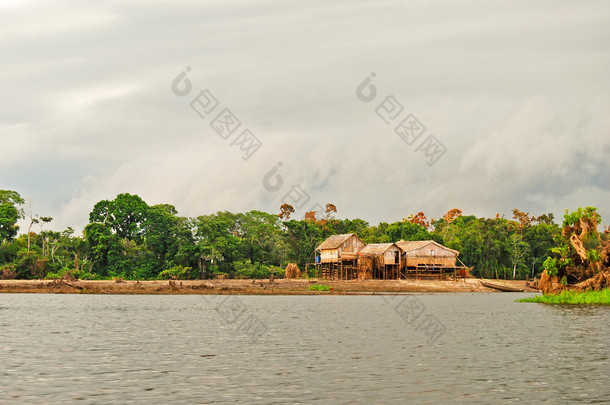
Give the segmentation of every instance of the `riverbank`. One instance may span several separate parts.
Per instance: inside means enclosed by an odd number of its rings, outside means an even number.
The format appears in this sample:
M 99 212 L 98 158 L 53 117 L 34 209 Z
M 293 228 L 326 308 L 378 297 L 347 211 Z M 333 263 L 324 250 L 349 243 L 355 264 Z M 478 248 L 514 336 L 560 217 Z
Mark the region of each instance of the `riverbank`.
M 396 293 L 496 292 L 496 290 L 482 286 L 477 279 L 454 280 L 365 280 L 335 281 L 312 279 L 244 280 L 232 280 L 136 281 L 108 281 L 76 280 L 72 281 L 56 280 L 0 280 L 0 293 L 51 293 L 72 294 L 76 293 L 87 294 L 224 294 L 247 295 L 306 295 Z M 527 287 L 524 280 L 498 280 L 505 284 L 525 289 L 526 292 L 538 292 Z M 331 291 L 312 291 L 309 287 L 316 284 L 324 284 L 331 287 Z
M 548 294 L 527 298 L 519 299 L 518 302 L 530 302 L 550 304 L 573 305 L 610 305 L 610 289 L 605 289 L 601 291 L 591 291 L 581 292 L 565 290 L 558 294 Z

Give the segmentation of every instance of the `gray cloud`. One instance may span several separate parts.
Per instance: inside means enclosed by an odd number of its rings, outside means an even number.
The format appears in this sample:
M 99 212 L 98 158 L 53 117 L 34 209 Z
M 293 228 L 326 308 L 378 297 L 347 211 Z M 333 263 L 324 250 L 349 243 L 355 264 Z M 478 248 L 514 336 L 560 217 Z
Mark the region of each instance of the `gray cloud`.
M 298 214 L 316 203 L 335 202 L 341 216 L 392 221 L 422 210 L 436 218 L 455 206 L 475 215 L 507 214 L 513 207 L 539 214 L 590 205 L 599 207 L 606 222 L 610 216 L 606 202 L 610 196 L 607 159 L 610 151 L 610 81 L 607 75 L 610 65 L 610 7 L 604 1 L 556 2 L 549 8 L 545 2 L 420 1 L 392 2 L 307 1 L 296 4 L 275 1 L 201 2 L 30 2 L 8 3 L 0 8 L 0 85 L 4 92 L 0 104 L 0 187 L 14 189 L 33 201 L 37 212 L 55 217 L 54 227 L 83 226 L 94 203 L 122 192 L 138 193 L 150 204 L 165 202 L 176 205 L 182 215 L 195 215 L 224 210 L 242 211 L 256 208 L 275 213 L 291 186 L 300 185 L 311 197 Z M 264 143 L 261 149 L 246 162 L 230 141 L 223 140 L 188 106 L 198 91 L 208 89 Z M 373 111 L 382 98 L 391 95 L 447 147 L 447 153 L 432 167 L 414 146 L 407 145 Z M 170 92 L 170 82 L 188 65 L 194 93 L 181 99 Z M 373 71 L 379 97 L 366 104 L 356 99 L 356 86 Z M 262 177 L 280 160 L 284 186 L 272 193 L 263 188 Z

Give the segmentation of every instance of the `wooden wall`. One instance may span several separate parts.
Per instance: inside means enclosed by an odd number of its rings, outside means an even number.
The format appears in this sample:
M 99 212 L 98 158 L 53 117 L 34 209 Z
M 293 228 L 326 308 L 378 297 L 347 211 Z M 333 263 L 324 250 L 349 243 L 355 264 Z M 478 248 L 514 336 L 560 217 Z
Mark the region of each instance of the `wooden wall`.
M 363 242 L 355 235 L 353 235 L 345 241 L 339 248 L 340 252 L 351 252 L 356 253 L 360 251 L 364 246 L 364 242 Z
M 457 258 L 457 253 L 448 249 L 432 243 L 423 246 L 418 249 L 407 252 L 406 255 L 405 265 L 409 267 L 414 267 L 420 264 L 433 265 L 439 265 L 445 267 L 455 267 Z
M 339 253 L 338 249 L 323 249 L 325 250 L 321 250 L 320 255 L 321 259 L 321 263 L 326 263 L 337 262 L 339 257 Z
M 384 254 L 384 264 L 388 265 L 389 264 L 400 264 L 400 260 L 402 252 L 398 247 L 394 246 L 391 246 Z M 398 257 L 398 259 L 395 258 Z
M 355 235 L 352 235 L 342 244 L 336 249 L 324 249 L 320 251 L 321 263 L 327 263 L 338 262 L 340 257 L 343 252 L 357 253 L 364 247 L 364 243 Z M 356 258 L 351 255 L 347 255 L 346 259 L 355 260 Z

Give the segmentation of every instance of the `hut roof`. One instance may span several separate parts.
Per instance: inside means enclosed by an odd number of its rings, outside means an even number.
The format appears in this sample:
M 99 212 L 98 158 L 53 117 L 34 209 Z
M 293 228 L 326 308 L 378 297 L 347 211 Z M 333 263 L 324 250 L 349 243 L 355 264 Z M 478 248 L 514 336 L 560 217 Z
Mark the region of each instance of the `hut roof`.
M 454 252 L 454 253 L 459 254 L 458 250 L 451 249 L 445 246 L 444 246 L 437 242 L 432 240 L 422 241 L 406 241 L 402 240 L 396 243 L 403 251 L 407 252 L 419 249 L 424 246 L 429 244 L 433 244 L 443 249 Z
M 376 244 L 368 244 L 359 252 L 366 255 L 376 256 L 374 255 L 381 255 L 391 247 L 394 246 L 398 247 L 400 250 L 400 247 L 394 243 L 380 243 Z
M 329 236 L 326 240 L 317 247 L 316 250 L 333 249 L 337 248 L 351 237 L 354 233 L 346 234 L 333 235 Z

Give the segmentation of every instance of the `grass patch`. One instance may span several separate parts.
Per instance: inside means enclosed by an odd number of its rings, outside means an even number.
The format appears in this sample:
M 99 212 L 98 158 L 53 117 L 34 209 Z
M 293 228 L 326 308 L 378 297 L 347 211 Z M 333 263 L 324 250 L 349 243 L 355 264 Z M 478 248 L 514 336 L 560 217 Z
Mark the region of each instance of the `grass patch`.
M 549 294 L 527 298 L 523 298 L 516 301 L 520 302 L 531 302 L 551 304 L 561 304 L 584 305 L 610 305 L 610 289 L 605 289 L 601 291 L 575 292 L 577 291 L 563 291 L 558 294 Z
M 330 287 L 329 285 L 319 284 L 316 284 L 309 286 L 309 290 L 316 291 L 330 291 Z

